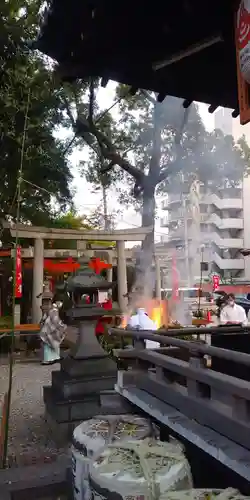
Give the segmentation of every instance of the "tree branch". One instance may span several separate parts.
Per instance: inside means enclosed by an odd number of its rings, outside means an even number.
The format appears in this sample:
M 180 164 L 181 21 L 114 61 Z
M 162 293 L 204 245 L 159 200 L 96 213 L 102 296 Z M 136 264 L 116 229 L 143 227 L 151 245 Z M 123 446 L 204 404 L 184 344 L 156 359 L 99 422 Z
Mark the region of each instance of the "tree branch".
M 139 170 L 135 167 L 127 160 L 119 154 L 114 146 L 104 133 L 97 129 L 93 122 L 92 125 L 85 120 L 84 121 L 85 126 L 88 127 L 89 132 L 94 135 L 99 145 L 102 154 L 105 159 L 110 161 L 113 165 L 117 165 L 125 171 L 135 179 L 142 185 L 145 177 L 144 173 Z
M 72 126 L 78 136 L 82 137 L 85 142 L 91 147 L 99 157 L 101 152 L 104 159 L 105 159 L 112 163 L 109 165 L 108 170 L 113 166 L 117 165 L 125 171 L 130 175 L 142 186 L 144 182 L 145 174 L 132 165 L 131 163 L 119 154 L 114 146 L 104 133 L 97 128 L 93 121 L 88 120 L 83 116 L 78 116 L 76 122 L 70 108 L 70 106 L 66 96 L 63 97 L 64 104 Z M 99 151 L 96 149 L 93 143 L 93 137 L 95 138 L 101 151 Z M 76 105 L 77 108 L 77 102 Z
M 180 154 L 182 150 L 181 140 L 182 140 L 183 133 L 189 117 L 190 111 L 191 106 L 190 106 L 184 110 L 184 114 L 182 123 L 180 129 L 176 132 L 174 141 L 176 146 L 176 160 L 167 166 L 162 168 L 159 177 L 159 183 L 165 180 L 166 178 L 174 173 L 178 173 L 181 169 L 177 168 L 179 163 L 180 164 L 181 157 L 180 159 Z
M 66 111 L 71 123 L 71 125 L 74 131 L 76 123 L 72 112 L 70 108 L 70 105 L 65 95 L 63 95 L 63 100 L 66 110 Z
M 105 174 L 109 172 L 114 166 L 113 162 L 111 162 L 107 165 L 102 167 L 101 170 L 101 174 Z
M 90 84 L 89 95 L 89 119 L 90 123 L 93 123 L 94 105 L 95 100 L 94 85 L 94 81 L 92 77 Z
M 176 160 L 175 161 L 168 165 L 162 168 L 159 177 L 159 183 L 165 180 L 166 180 L 166 178 L 170 176 L 174 173 L 177 173 L 181 170 L 177 168 L 179 162 L 180 161 Z

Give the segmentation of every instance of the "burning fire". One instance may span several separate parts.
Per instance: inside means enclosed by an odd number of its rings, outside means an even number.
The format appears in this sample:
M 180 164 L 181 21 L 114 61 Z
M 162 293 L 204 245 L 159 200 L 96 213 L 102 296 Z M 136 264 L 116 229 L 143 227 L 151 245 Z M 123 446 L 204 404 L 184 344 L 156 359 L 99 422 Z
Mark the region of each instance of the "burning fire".
M 128 323 L 129 316 L 128 315 L 124 315 L 126 316 L 123 316 L 121 322 L 120 327 L 124 329 L 124 327 L 125 329 Z
M 158 328 L 164 325 L 168 325 L 169 321 L 168 314 L 168 305 L 166 300 L 150 299 L 152 300 L 145 300 L 140 301 L 140 304 L 137 304 L 137 307 L 144 307 L 149 317 L 154 321 Z M 124 328 L 128 325 L 129 315 L 124 315 L 121 322 L 121 328 Z

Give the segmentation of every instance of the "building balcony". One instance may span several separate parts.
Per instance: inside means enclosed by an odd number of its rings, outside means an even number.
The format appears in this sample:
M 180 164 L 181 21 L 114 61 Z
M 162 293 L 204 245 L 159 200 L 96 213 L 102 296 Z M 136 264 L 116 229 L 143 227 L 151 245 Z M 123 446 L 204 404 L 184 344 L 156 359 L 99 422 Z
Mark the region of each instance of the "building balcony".
M 165 217 L 161 217 L 160 220 L 160 227 L 165 228 L 163 227 L 168 227 L 169 225 L 169 216 L 163 216 Z
M 233 209 L 242 210 L 243 208 L 243 202 L 242 197 L 240 198 L 229 198 L 231 197 L 225 198 L 221 198 L 215 194 L 205 194 L 201 199 L 201 203 L 209 205 L 213 205 L 217 207 L 218 209 L 222 210 Z
M 228 237 L 226 238 L 222 238 L 219 234 L 214 231 L 214 232 L 204 234 L 204 241 L 210 241 L 214 243 L 220 248 L 223 249 L 242 249 L 244 245 L 244 241 L 243 238 L 232 238 Z
M 217 215 L 218 214 L 214 214 L 208 215 L 207 213 L 205 214 L 201 214 L 200 219 L 201 222 L 208 224 L 213 224 L 219 229 L 243 229 L 244 225 L 243 220 L 243 218 L 222 218 Z
M 244 258 L 228 259 L 222 258 L 217 254 L 219 253 L 214 252 L 213 257 L 213 259 L 218 268 L 222 270 L 244 270 L 245 266 L 244 262 Z
M 168 234 L 169 240 L 169 242 L 179 241 L 179 240 L 183 242 L 185 239 L 184 227 L 182 225 L 181 227 L 174 229 L 170 229 Z
M 183 219 L 184 217 L 184 211 L 182 208 L 178 208 L 180 209 L 174 210 L 169 212 L 167 216 L 163 217 L 160 219 L 160 223 L 161 227 L 167 227 L 173 223 Z M 187 213 L 186 214 L 187 218 L 191 218 L 191 214 Z
M 175 195 L 170 195 L 165 199 L 162 201 L 161 205 L 161 209 L 164 210 L 169 210 L 171 205 L 177 204 L 181 204 L 182 200 L 181 198 L 181 194 Z

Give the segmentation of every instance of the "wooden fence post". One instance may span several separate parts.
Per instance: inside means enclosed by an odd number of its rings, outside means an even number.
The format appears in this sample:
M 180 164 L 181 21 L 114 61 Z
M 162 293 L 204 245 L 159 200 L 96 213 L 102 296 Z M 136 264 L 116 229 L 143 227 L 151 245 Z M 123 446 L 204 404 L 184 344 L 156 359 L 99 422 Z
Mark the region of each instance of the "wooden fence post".
M 193 379 L 191 379 L 187 378 L 187 387 L 188 393 L 190 396 L 199 397 L 208 397 L 210 393 L 210 387 Z M 202 354 L 199 353 L 195 351 L 190 351 L 190 356 L 189 363 L 190 367 L 195 368 L 200 368 L 205 369 L 205 360 Z

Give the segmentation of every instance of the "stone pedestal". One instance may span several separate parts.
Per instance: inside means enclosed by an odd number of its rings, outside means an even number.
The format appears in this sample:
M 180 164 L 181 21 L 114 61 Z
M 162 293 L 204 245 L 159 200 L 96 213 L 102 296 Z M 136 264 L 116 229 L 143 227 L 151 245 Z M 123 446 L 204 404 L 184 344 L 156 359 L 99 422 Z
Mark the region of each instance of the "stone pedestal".
M 76 345 L 72 347 L 70 354 L 61 362 L 61 367 L 60 371 L 52 371 L 52 385 L 44 387 L 44 400 L 46 408 L 46 413 L 53 419 L 56 424 L 60 424 L 67 432 L 71 433 L 74 426 L 79 424 L 80 422 L 97 414 L 113 413 L 118 414 L 126 413 L 131 410 L 128 404 L 118 395 L 114 392 L 114 385 L 116 381 L 117 371 L 116 364 L 103 349 L 95 336 L 96 318 L 87 319 L 80 322 L 78 338 Z

